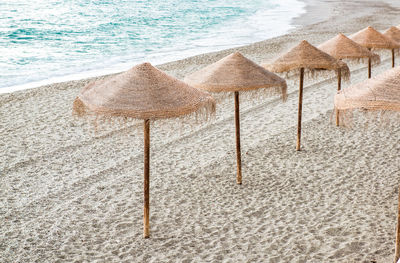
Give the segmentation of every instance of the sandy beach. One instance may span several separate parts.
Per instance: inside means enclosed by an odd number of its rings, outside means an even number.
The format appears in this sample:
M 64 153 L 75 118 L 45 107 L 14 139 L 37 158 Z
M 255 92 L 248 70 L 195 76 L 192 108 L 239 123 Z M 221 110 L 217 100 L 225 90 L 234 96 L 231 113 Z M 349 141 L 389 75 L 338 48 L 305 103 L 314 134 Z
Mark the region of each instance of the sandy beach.
M 278 97 L 265 99 L 254 96 L 241 101 L 241 126 L 243 173 L 243 186 L 236 185 L 234 122 L 234 103 L 232 95 L 219 98 L 215 120 L 197 125 L 181 125 L 176 130 L 177 120 L 151 123 L 150 217 L 151 239 L 142 239 L 143 193 L 143 136 L 142 123 L 103 123 L 95 133 L 92 124 L 72 116 L 72 102 L 78 93 L 90 80 L 71 81 L 0 95 L 0 262 L 265 262 L 393 262 L 400 163 L 399 124 L 391 123 L 386 126 L 366 125 L 355 116 L 352 127 L 336 127 L 333 123 L 333 98 L 336 91 L 336 80 L 333 72 L 329 79 L 305 79 L 303 118 L 302 152 L 295 152 L 298 89 L 295 76 L 288 80 L 288 99 L 284 104 Z M 229 54 L 236 50 L 258 63 L 272 60 L 304 39 L 317 46 L 340 32 L 349 35 L 370 25 L 381 31 L 400 23 L 400 1 L 375 1 L 307 0 L 307 12 L 293 21 L 297 28 L 286 35 L 238 48 L 201 55 L 157 66 L 180 80 L 186 75 Z M 344 87 L 367 78 L 367 65 L 351 65 L 351 82 L 345 83 Z M 380 52 L 382 63 L 371 70 L 373 76 L 391 68 L 390 52 Z

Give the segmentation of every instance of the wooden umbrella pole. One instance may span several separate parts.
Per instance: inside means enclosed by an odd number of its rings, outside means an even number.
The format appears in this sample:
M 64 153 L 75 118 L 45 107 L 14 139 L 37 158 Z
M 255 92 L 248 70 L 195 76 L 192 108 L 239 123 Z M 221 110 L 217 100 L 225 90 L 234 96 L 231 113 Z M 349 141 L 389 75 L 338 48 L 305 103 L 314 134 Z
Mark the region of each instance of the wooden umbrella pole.
M 339 92 L 341 89 L 341 70 L 339 67 L 338 72 L 338 86 L 337 88 Z M 339 112 L 336 108 L 335 114 L 336 112 L 336 126 L 339 126 L 340 123 L 339 118 Z
M 304 68 L 301 68 L 300 71 L 300 78 L 299 91 L 299 95 L 298 114 L 298 122 L 297 137 L 297 141 L 296 150 L 299 151 L 300 151 L 301 139 L 301 128 L 302 110 L 303 91 L 304 73 Z
M 368 61 L 368 78 L 371 78 L 371 58 L 369 58 Z
M 372 62 L 371 61 L 371 57 L 369 57 L 368 60 L 368 78 L 371 78 L 371 66 Z M 367 49 L 371 51 L 371 48 L 369 48 Z
M 240 137 L 240 126 L 239 103 L 239 92 L 237 91 L 234 92 L 235 102 L 235 117 L 236 137 L 236 147 L 237 167 L 237 184 L 242 184 L 242 180 L 241 161 L 241 156 Z
M 150 201 L 149 194 L 149 189 L 150 181 L 149 183 L 150 163 L 150 121 L 151 120 L 147 119 L 144 122 L 144 233 L 143 231 L 144 238 L 149 238 L 150 235 L 149 230 L 149 199 Z
M 399 186 L 399 191 L 398 196 L 399 194 L 398 201 L 398 205 L 397 218 L 396 235 L 395 253 L 395 261 L 393 262 L 397 263 L 400 257 L 400 188 Z
M 396 50 L 392 49 L 392 68 L 396 67 L 395 66 L 395 51 Z

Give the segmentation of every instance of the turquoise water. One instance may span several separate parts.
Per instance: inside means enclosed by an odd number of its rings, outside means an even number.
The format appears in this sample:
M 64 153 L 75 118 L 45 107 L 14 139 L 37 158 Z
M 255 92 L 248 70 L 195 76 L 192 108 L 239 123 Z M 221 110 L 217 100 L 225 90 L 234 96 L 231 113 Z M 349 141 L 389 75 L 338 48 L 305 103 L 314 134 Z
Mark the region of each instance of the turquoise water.
M 125 70 L 138 63 L 148 61 L 155 64 L 183 58 L 188 56 L 246 44 L 265 39 L 284 33 L 291 28 L 290 20 L 303 12 L 304 4 L 296 0 L 249 0 L 245 1 L 229 0 L 77 0 L 19 0 L 1 0 L 0 5 L 0 92 L 33 87 L 53 82 L 86 77 Z

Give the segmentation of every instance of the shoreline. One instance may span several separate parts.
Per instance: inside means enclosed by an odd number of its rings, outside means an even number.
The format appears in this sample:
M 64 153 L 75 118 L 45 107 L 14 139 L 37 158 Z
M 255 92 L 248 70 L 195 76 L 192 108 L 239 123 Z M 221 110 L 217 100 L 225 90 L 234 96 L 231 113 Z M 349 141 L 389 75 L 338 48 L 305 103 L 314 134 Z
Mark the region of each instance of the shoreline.
M 240 262 L 369 262 L 385 263 L 393 260 L 399 177 L 400 145 L 397 138 L 400 126 L 377 127 L 372 125 L 366 129 L 335 128 L 332 123 L 333 96 L 336 92 L 336 80 L 333 73 L 330 79 L 306 79 L 304 90 L 302 152 L 295 152 L 296 119 L 298 101 L 296 79 L 288 79 L 288 100 L 283 104 L 278 98 L 241 100 L 241 119 L 243 186 L 237 187 L 235 180 L 233 117 L 233 99 L 228 96 L 221 98 L 214 121 L 194 127 L 184 127 L 178 132 L 172 120 L 170 127 L 152 123 L 151 146 L 151 239 L 142 239 L 143 130 L 134 126 L 106 125 L 96 133 L 86 121 L 74 118 L 71 113 L 72 102 L 78 93 L 91 79 L 64 82 L 0 95 L 0 133 L 5 135 L 0 143 L 0 171 L 2 183 L 0 198 L 6 205 L 0 209 L 0 230 L 6 238 L 0 241 L 0 262 L 36 261 L 161 262 L 181 261 L 216 262 L 225 261 Z M 186 75 L 225 56 L 235 50 L 258 63 L 270 61 L 305 38 L 315 46 L 343 31 L 347 35 L 370 25 L 382 30 L 400 23 L 400 3 L 394 1 L 359 1 L 352 3 L 342 0 L 307 0 L 307 13 L 294 22 L 305 24 L 288 34 L 236 48 L 204 54 L 160 65 L 160 69 L 180 79 Z M 366 65 L 351 66 L 351 82 L 343 83 L 343 87 L 366 79 Z M 390 68 L 390 52 L 383 52 L 382 64 L 373 68 L 373 76 Z
M 301 27 L 310 33 L 314 30 L 310 29 L 314 24 L 319 24 L 330 20 L 335 14 L 334 8 L 335 2 L 324 1 L 323 4 L 316 0 L 301 0 L 305 5 L 305 13 L 293 18 L 291 24 L 296 27 L 290 30 L 286 33 L 260 41 L 255 42 L 247 45 L 225 49 L 218 51 L 214 51 L 192 56 L 185 58 L 155 65 L 162 70 L 166 71 L 170 70 L 175 71 L 180 63 L 189 64 L 193 61 L 206 59 L 209 64 L 235 51 L 241 52 L 257 63 L 265 62 L 266 60 L 271 60 L 275 57 L 267 56 L 263 56 L 267 59 L 260 59 L 260 56 L 252 57 L 253 50 L 261 46 L 265 46 L 269 44 L 275 45 L 277 39 L 280 42 L 281 39 L 286 39 L 292 42 L 295 37 L 300 40 L 304 39 L 307 40 L 306 33 L 303 38 L 298 38 L 301 33 Z M 45 80 L 38 82 L 46 82 L 46 84 L 33 87 L 27 87 L 30 83 L 4 88 L 0 90 L 0 97 L 3 95 L 10 95 L 16 93 L 32 90 L 42 89 L 46 89 L 52 86 L 57 87 L 79 82 L 86 83 L 99 78 L 99 79 L 123 72 L 124 71 L 116 71 L 116 72 L 101 74 L 94 73 L 94 76 L 82 77 L 83 73 L 77 73 L 72 76 L 81 76 L 73 79 L 62 81 L 57 81 L 49 83 Z M 387 0 L 385 1 L 376 3 L 377 6 L 388 7 L 389 3 L 400 9 L 400 3 L 395 4 L 393 0 Z M 338 30 L 335 32 L 341 32 L 348 35 L 364 28 L 360 27 L 358 29 L 350 30 Z M 363 17 L 369 15 L 368 9 L 358 16 Z M 185 77 L 178 74 L 177 78 L 182 79 Z M 291 46 L 288 46 L 284 49 L 279 49 L 283 52 Z M 56 77 L 57 80 L 70 77 Z M 374 5 L 374 1 L 365 1 Z M 350 25 L 343 25 L 343 29 L 348 27 Z M 318 43 L 310 43 L 316 45 L 320 44 L 323 40 Z M 379 30 L 385 29 L 383 28 L 376 28 Z M 330 39 L 327 36 L 325 40 Z M 204 66 L 208 63 L 202 63 Z M 173 76 L 175 72 L 171 72 Z
M 134 64 L 130 62 L 125 62 L 117 64 L 113 64 L 103 68 L 92 69 L 85 71 L 72 73 L 67 75 L 61 75 L 55 76 L 45 79 L 33 81 L 26 83 L 0 88 L 0 94 L 10 93 L 22 90 L 32 89 L 50 85 L 72 81 L 76 81 L 97 78 L 109 75 L 117 74 L 129 69 L 134 65 L 149 61 L 145 60 Z M 260 37 L 255 37 L 251 43 L 239 44 L 231 44 L 230 47 L 223 45 L 215 50 L 215 47 L 209 46 L 206 48 L 200 46 L 200 50 L 205 49 L 209 50 L 205 52 L 198 51 L 194 51 L 194 48 L 186 47 L 188 48 L 180 51 L 178 49 L 175 53 L 186 52 L 192 54 L 188 56 L 180 55 L 175 55 L 175 58 L 169 57 L 172 55 L 170 54 L 166 56 L 171 58 L 165 59 L 162 53 L 158 54 L 157 56 L 149 54 L 149 58 L 154 56 L 152 64 L 157 66 L 182 60 L 204 54 L 221 52 L 227 49 L 233 49 L 247 46 L 260 41 L 265 41 L 265 39 L 261 40 L 256 39 Z M 304 5 L 298 13 L 291 18 L 289 25 L 285 25 L 288 27 L 277 34 L 273 33 L 268 39 L 281 36 L 289 33 L 296 27 L 293 24 L 293 20 L 301 16 L 306 12 L 305 9 L 307 5 L 304 0 L 296 0 Z

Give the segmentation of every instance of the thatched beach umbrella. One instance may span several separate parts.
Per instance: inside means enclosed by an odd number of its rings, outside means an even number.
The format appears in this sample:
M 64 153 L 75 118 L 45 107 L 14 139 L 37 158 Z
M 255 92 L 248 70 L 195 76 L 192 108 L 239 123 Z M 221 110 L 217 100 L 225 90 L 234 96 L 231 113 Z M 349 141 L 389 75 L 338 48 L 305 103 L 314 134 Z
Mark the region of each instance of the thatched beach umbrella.
M 318 48 L 326 53 L 339 60 L 346 60 L 359 62 L 365 59 L 370 60 L 374 63 L 380 63 L 380 58 L 378 54 L 373 53 L 366 48 L 358 44 L 341 33 L 335 37 L 325 42 L 318 46 Z M 339 68 L 338 75 L 338 91 L 341 90 L 341 71 Z M 339 114 L 340 113 L 336 112 L 336 125 L 339 126 Z
M 297 137 L 296 150 L 299 151 L 301 146 L 301 125 L 302 111 L 303 89 L 304 74 L 305 70 L 311 75 L 313 75 L 319 71 L 324 70 L 334 70 L 338 72 L 341 71 L 341 76 L 346 79 L 349 79 L 350 71 L 346 64 L 334 58 L 313 46 L 304 39 L 301 43 L 293 48 L 288 52 L 280 57 L 271 64 L 263 64 L 263 66 L 272 71 L 280 73 L 300 70 L 299 96 L 298 113 L 298 122 Z
M 362 46 L 363 46 L 369 49 L 369 50 L 374 49 L 374 50 L 379 49 L 387 49 L 391 50 L 395 49 L 400 48 L 400 44 L 397 43 L 393 41 L 376 30 L 370 26 L 368 26 L 368 27 L 350 36 L 350 40 L 351 39 Z M 369 59 L 368 64 L 368 78 L 371 78 L 371 63 L 372 63 L 371 59 Z
M 342 90 L 335 96 L 335 108 L 342 112 L 351 111 L 360 109 L 364 111 L 400 111 L 400 67 L 396 67 L 385 72 L 377 76 Z
M 185 81 L 194 87 L 211 92 L 233 92 L 235 99 L 235 115 L 236 137 L 237 169 L 237 183 L 242 184 L 241 160 L 240 137 L 239 104 L 239 92 L 245 92 L 262 89 L 269 95 L 281 95 L 283 99 L 286 99 L 286 92 L 287 88 L 285 80 L 261 67 L 238 52 L 235 52 L 208 66 L 186 77 Z
M 144 238 L 149 237 L 149 188 L 150 154 L 150 122 L 158 119 L 173 118 L 191 114 L 207 116 L 215 111 L 215 101 L 209 94 L 194 88 L 181 81 L 168 75 L 152 66 L 150 63 L 144 63 L 134 67 L 127 71 L 104 80 L 92 82 L 81 90 L 74 102 L 74 112 L 79 115 L 94 115 L 109 118 L 117 116 L 144 120 Z
M 383 33 L 383 35 L 384 35 L 395 42 L 399 44 L 400 42 L 400 29 L 399 29 L 396 27 L 392 26 Z M 392 49 L 392 67 L 395 67 L 395 49 Z

